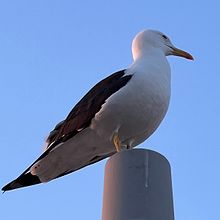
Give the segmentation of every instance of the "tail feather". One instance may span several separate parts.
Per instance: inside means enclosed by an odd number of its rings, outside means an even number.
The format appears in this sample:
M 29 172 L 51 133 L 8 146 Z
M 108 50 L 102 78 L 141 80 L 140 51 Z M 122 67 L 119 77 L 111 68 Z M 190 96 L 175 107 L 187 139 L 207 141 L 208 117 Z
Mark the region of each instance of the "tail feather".
M 28 173 L 24 173 L 16 179 L 6 185 L 2 188 L 2 191 L 6 191 L 13 190 L 19 188 L 33 185 L 41 183 L 40 179 L 35 175 L 32 175 L 29 171 Z

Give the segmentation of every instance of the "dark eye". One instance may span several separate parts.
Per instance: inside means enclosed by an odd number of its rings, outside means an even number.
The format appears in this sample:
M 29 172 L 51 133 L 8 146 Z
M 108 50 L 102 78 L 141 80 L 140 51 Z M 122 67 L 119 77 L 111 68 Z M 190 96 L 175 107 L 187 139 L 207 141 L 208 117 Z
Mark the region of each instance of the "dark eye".
M 165 35 L 162 35 L 163 38 L 167 40 L 169 38 Z

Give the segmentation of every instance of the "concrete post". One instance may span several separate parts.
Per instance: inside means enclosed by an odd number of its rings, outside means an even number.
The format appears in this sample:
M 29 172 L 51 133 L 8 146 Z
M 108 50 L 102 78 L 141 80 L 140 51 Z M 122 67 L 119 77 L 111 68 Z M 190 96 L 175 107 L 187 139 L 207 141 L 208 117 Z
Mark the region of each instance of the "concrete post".
M 174 220 L 173 202 L 172 195 L 171 172 L 169 163 L 165 157 L 158 153 L 150 150 L 142 149 L 133 149 L 120 152 L 110 157 L 106 164 L 105 170 L 104 187 L 104 192 L 102 216 L 102 220 Z

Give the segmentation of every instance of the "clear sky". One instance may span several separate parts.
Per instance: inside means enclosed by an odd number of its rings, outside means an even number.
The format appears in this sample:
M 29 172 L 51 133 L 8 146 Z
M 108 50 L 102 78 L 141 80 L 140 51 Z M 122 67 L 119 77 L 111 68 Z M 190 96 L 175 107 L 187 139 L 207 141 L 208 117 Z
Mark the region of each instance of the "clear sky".
M 219 66 L 220 34 L 219 27 L 220 15 L 219 11 L 220 5 L 219 1 L 156 1 L 139 0 L 135 1 L 121 0 L 102 1 L 66 0 L 62 1 L 52 0 L 25 1 L 9 0 L 0 2 L 0 75 L 1 119 L 0 136 L 1 149 L 0 170 L 0 185 L 2 186 L 16 177 L 42 153 L 43 140 L 56 123 L 63 119 L 82 96 L 97 82 L 113 72 L 127 67 L 132 61 L 130 48 L 132 40 L 136 33 L 146 28 L 156 29 L 162 31 L 168 35 L 176 46 L 193 54 L 195 58 L 194 62 L 177 57 L 168 57 L 172 70 L 172 96 L 169 110 L 163 122 L 157 131 L 139 147 L 149 148 L 158 151 L 166 156 L 171 163 L 173 184 L 175 212 L 176 220 L 196 220 L 219 219 L 220 176 L 219 172 L 220 162 L 219 158 L 220 152 L 219 134 L 220 90 L 219 85 L 220 79 Z M 49 183 L 21 189 L 0 195 L 0 219 L 8 220 L 45 219 L 89 219 L 96 220 L 101 219 L 104 168 L 106 160 Z

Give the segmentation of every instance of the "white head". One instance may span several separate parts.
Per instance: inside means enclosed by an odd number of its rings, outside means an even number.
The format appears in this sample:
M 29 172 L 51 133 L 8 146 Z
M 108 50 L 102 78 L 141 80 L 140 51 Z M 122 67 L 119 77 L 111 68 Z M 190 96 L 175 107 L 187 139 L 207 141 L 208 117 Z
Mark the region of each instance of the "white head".
M 146 30 L 137 34 L 134 39 L 132 43 L 132 52 L 134 60 L 135 60 L 146 53 L 149 53 L 153 48 L 160 50 L 166 56 L 171 55 L 180 56 L 188 59 L 193 60 L 193 56 L 188 53 L 175 47 L 171 42 L 169 38 L 164 34 L 158 31 L 152 30 Z

